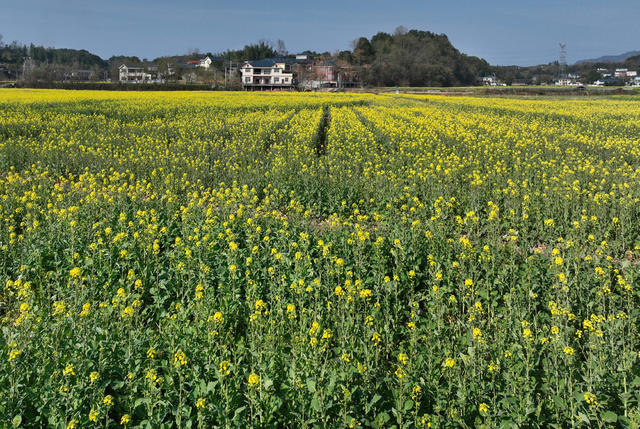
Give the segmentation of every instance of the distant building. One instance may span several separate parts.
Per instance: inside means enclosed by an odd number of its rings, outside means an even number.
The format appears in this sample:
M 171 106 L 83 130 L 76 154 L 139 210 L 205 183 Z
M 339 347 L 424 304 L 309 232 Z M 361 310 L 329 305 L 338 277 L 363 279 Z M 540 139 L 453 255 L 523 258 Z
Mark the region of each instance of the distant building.
M 611 76 L 606 76 L 608 77 L 603 77 L 597 80 L 592 84 L 595 86 L 605 86 L 616 85 L 619 81 L 615 78 Z
M 555 83 L 555 85 L 560 86 L 571 86 L 575 84 L 573 79 L 565 78 L 559 78 Z
M 620 69 L 616 69 L 614 75 L 617 78 L 622 78 L 627 77 L 628 69 L 624 68 L 618 68 Z
M 0 65 L 0 79 L 15 79 L 16 77 L 16 71 L 15 69 L 13 70 L 6 65 L 2 64 L 4 65 Z
M 152 75 L 146 71 L 144 66 L 140 65 L 122 64 L 119 68 L 119 81 L 123 83 L 144 83 L 152 81 Z
M 574 75 L 571 77 L 567 77 L 559 78 L 555 83 L 556 86 L 582 86 L 582 83 L 578 80 L 580 76 Z
M 299 86 L 304 89 L 337 88 L 340 87 L 343 80 L 343 76 L 339 72 L 337 65 L 333 61 L 329 60 L 327 61 L 309 62 L 306 64 L 299 64 L 298 67 L 304 69 L 304 79 L 300 79 L 300 83 Z
M 211 57 L 207 56 L 206 57 L 202 59 L 188 60 L 181 63 L 181 68 L 186 69 L 190 69 L 203 68 L 208 70 L 211 65 L 213 61 Z
M 65 73 L 64 78 L 66 80 L 87 81 L 90 80 L 91 75 L 91 71 L 89 70 L 79 69 L 77 70 L 73 70 L 69 72 Z
M 295 85 L 294 76 L 291 70 L 290 64 L 283 60 L 266 59 L 257 61 L 246 61 L 241 65 L 242 83 L 243 90 L 289 90 L 293 89 Z
M 500 82 L 495 75 L 491 75 L 483 77 L 482 78 L 482 84 L 486 86 L 496 86 L 500 85 Z
M 199 68 L 200 67 L 201 67 L 208 70 L 212 63 L 212 59 L 208 56 L 206 56 L 206 57 L 200 60 Z

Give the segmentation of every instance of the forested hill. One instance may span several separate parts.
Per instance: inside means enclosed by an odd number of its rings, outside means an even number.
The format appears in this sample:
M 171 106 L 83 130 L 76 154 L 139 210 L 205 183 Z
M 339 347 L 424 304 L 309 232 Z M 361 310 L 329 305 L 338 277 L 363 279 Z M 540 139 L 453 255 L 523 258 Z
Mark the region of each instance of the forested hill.
M 467 85 L 476 83 L 477 77 L 487 74 L 490 70 L 490 66 L 484 59 L 460 53 L 451 43 L 446 35 L 425 31 L 413 30 L 407 31 L 397 30 L 392 34 L 379 32 L 369 40 L 364 36 L 356 40 L 352 51 L 343 51 L 338 54 L 338 59 L 357 67 L 361 78 L 365 84 L 377 86 L 444 86 Z
M 28 56 L 38 63 L 54 64 L 74 66 L 80 68 L 84 68 L 88 69 L 95 66 L 103 68 L 107 66 L 107 62 L 100 57 L 85 50 L 68 49 L 64 49 L 31 45 L 23 45 L 13 42 L 12 44 L 0 45 L 0 62 L 10 64 L 22 64 Z

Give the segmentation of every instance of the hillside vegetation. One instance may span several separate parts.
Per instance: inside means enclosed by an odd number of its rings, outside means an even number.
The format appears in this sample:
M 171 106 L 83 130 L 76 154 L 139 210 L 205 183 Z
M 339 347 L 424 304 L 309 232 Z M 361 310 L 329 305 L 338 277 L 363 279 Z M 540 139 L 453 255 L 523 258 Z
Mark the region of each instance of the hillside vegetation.
M 365 84 L 377 86 L 455 86 L 476 84 L 478 77 L 489 72 L 489 65 L 485 60 L 463 54 L 453 47 L 446 35 L 416 30 L 404 31 L 400 30 L 392 34 L 381 32 L 369 39 L 362 37 L 357 40 L 352 52 L 344 51 L 338 54 L 338 58 L 357 67 Z

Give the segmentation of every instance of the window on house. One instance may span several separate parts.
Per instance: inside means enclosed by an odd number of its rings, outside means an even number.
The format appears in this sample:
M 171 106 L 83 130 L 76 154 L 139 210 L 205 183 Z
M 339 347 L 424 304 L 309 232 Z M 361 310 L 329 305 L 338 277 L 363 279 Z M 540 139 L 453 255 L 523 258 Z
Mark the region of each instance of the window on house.
M 279 77 L 274 77 L 274 83 L 279 83 Z
M 251 73 L 251 69 L 250 68 L 246 68 L 245 71 L 247 73 Z
M 250 83 L 251 82 L 251 78 L 249 77 L 245 77 L 245 81 L 246 83 Z
M 289 78 L 284 78 L 284 82 L 287 83 L 289 82 Z
M 269 74 L 271 73 L 271 69 L 267 68 L 265 68 L 263 73 L 265 74 Z

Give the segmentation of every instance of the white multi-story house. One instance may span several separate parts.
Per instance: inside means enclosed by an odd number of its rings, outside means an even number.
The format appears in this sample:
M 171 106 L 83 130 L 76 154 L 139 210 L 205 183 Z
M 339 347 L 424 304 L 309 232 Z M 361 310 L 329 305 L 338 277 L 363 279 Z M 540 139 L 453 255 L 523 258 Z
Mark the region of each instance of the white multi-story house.
M 145 70 L 144 66 L 140 65 L 132 65 L 122 64 L 119 68 L 119 82 L 148 82 L 152 80 L 152 75 Z
M 248 90 L 266 90 L 289 89 L 293 89 L 295 85 L 294 76 L 288 63 L 282 60 L 266 59 L 257 61 L 246 61 L 241 65 L 242 83 L 243 89 Z
M 482 76 L 482 81 L 483 85 L 488 86 L 496 86 L 500 84 L 500 82 L 496 77 L 495 75 L 491 75 L 483 77 Z
M 555 83 L 555 85 L 560 86 L 570 86 L 575 85 L 575 81 L 572 79 L 568 78 L 564 77 L 566 78 L 559 78 Z
M 624 68 L 618 68 L 620 69 L 616 69 L 614 75 L 615 77 L 620 78 L 627 77 L 627 75 L 628 69 Z

